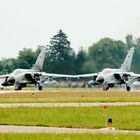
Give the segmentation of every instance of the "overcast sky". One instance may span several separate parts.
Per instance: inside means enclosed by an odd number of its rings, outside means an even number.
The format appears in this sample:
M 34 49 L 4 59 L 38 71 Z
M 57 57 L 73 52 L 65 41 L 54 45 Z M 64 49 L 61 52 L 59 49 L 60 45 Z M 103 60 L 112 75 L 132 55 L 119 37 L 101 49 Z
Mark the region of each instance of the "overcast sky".
M 36 49 L 38 45 L 45 45 L 49 44 L 50 38 L 57 33 L 58 30 L 61 29 L 68 35 L 68 39 L 71 43 L 71 47 L 77 51 L 82 45 L 85 49 L 89 47 L 95 42 L 104 37 L 110 37 L 117 40 L 119 39 L 125 41 L 125 36 L 129 33 L 137 34 L 140 21 L 140 0 L 0 0 L 0 58 L 6 57 L 4 58 L 16 57 L 20 49 L 21 51 L 24 47 Z

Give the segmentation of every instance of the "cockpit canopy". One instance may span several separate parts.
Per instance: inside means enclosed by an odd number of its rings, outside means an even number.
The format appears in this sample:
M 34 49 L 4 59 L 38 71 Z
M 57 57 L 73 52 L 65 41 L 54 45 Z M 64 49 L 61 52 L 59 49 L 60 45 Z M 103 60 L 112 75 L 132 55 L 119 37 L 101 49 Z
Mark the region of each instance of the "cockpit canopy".
M 29 69 L 30 70 L 26 69 L 15 69 L 12 73 L 13 75 L 17 75 L 23 73 L 32 71 Z
M 15 75 L 22 73 L 22 70 L 20 69 L 15 69 L 12 73 Z

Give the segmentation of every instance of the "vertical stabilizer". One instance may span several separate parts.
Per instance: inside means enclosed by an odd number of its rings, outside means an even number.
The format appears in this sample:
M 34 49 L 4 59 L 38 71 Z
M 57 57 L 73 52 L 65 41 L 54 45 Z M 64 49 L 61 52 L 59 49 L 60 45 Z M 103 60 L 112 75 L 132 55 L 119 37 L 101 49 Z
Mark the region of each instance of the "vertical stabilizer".
M 32 69 L 34 69 L 36 71 L 42 71 L 45 57 L 46 51 L 46 47 L 42 46 L 41 47 L 41 51 L 37 59 L 35 64 L 34 64 Z
M 127 55 L 122 65 L 121 64 L 121 69 L 128 71 L 130 70 L 132 60 L 135 47 L 131 47 L 130 50 L 129 50 Z

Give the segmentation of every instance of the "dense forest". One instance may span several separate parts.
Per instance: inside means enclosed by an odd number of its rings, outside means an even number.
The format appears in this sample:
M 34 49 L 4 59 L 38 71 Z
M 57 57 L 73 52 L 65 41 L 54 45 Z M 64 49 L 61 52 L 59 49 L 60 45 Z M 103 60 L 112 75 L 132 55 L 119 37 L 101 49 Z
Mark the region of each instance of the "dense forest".
M 72 49 L 70 41 L 68 39 L 67 35 L 61 30 L 59 30 L 57 34 L 52 37 L 49 44 L 44 44 L 47 48 L 45 62 L 43 71 L 48 72 L 54 73 L 75 74 L 80 74 L 97 72 L 107 67 L 112 68 L 119 68 L 122 62 L 123 62 L 128 50 L 131 48 L 129 47 L 135 46 L 135 51 L 132 63 L 131 71 L 138 73 L 140 73 L 140 39 L 135 40 L 135 44 L 132 37 L 132 35 L 127 35 L 126 38 L 126 43 L 123 42 L 119 40 L 114 40 L 110 38 L 104 38 L 95 43 L 88 47 L 88 51 L 85 51 L 82 46 L 77 53 Z M 37 47 L 36 51 L 34 51 L 30 48 L 24 48 L 23 50 L 19 51 L 18 57 L 16 58 L 4 58 L 0 60 L 0 74 L 6 74 L 11 72 L 15 69 L 18 68 L 31 68 L 32 66 L 35 62 L 40 51 L 40 47 Z

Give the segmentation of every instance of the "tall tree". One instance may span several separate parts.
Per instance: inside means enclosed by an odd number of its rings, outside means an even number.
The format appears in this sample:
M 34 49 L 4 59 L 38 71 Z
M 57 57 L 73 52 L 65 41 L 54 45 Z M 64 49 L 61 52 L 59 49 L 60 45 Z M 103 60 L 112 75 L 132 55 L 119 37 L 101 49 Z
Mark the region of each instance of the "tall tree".
M 27 68 L 27 69 L 32 67 L 35 62 L 35 61 L 37 57 L 36 51 L 35 53 L 31 48 L 25 48 L 21 51 L 19 51 L 19 56 L 18 54 L 17 60 L 18 68 Z
M 64 73 L 74 73 L 73 69 L 74 65 L 74 54 L 75 56 L 74 52 L 70 46 L 70 41 L 68 41 L 66 34 L 61 30 L 59 30 L 58 33 L 51 38 L 50 45 L 47 46 L 50 48 L 48 48 L 46 60 L 46 64 L 47 64 L 45 69 L 47 69 L 47 72 Z
M 7 58 L 9 59 L 3 58 L 1 62 L 0 63 L 1 67 L 2 65 L 1 69 L 1 72 L 0 73 L 3 74 L 11 73 L 16 67 L 17 69 L 17 60 L 14 58 Z
M 96 67 L 98 72 L 99 71 L 106 67 L 111 67 L 109 68 L 117 67 L 115 68 L 120 67 L 121 62 L 122 63 L 127 52 L 127 48 L 125 44 L 121 41 L 115 41 L 109 38 L 104 38 L 102 39 L 96 43 L 94 44 L 90 47 L 89 48 L 89 54 L 90 58 L 96 62 Z
M 76 74 L 82 74 L 87 72 L 87 67 L 86 69 L 84 63 L 89 60 L 88 59 L 87 53 L 83 48 L 82 46 L 76 56 L 75 60 L 75 64 L 76 68 L 75 66 L 76 69 L 75 70 Z
M 3 64 L 1 60 L 0 61 L 0 75 L 3 74 L 4 74 L 3 69 Z

